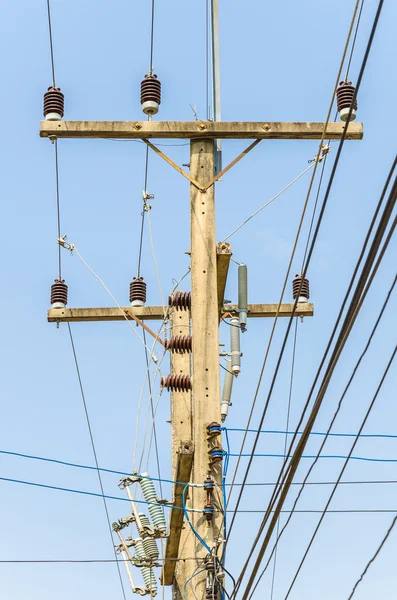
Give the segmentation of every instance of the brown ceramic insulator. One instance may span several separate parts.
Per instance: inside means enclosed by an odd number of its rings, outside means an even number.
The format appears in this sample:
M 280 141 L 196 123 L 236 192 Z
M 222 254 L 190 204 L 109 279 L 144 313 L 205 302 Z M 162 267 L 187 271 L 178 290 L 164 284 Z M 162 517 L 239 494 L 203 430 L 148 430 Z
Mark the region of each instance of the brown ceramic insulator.
M 342 109 L 346 109 L 351 107 L 355 91 L 355 87 L 353 86 L 351 82 L 341 81 L 336 93 L 337 99 L 337 106 L 339 113 Z M 354 110 L 357 110 L 357 98 L 356 98 L 353 106 Z
M 191 310 L 191 292 L 186 292 L 178 291 L 169 296 L 169 299 L 168 303 L 170 307 L 174 307 L 178 310 Z
M 48 90 L 44 95 L 44 108 L 43 112 L 45 116 L 50 113 L 59 113 L 63 118 L 64 112 L 64 96 L 60 89 L 53 86 L 49 86 Z
M 293 297 L 294 301 L 297 297 L 304 297 L 308 299 L 310 298 L 309 289 L 309 280 L 305 277 L 301 285 L 302 275 L 297 274 L 293 281 L 292 285 L 293 291 Z
M 61 303 L 67 306 L 68 294 L 68 287 L 63 279 L 56 279 L 54 283 L 52 284 L 51 289 L 51 296 L 50 301 L 52 306 L 55 303 Z
M 141 104 L 149 101 L 156 102 L 159 106 L 161 102 L 161 82 L 158 80 L 157 75 L 153 74 L 154 75 L 145 75 L 145 76 L 141 83 L 141 93 L 140 98 Z
M 191 390 L 191 379 L 189 375 L 180 375 L 172 374 L 161 378 L 161 386 L 166 388 L 169 391 L 175 391 L 180 392 L 187 391 Z
M 175 336 L 169 340 L 165 340 L 165 348 L 170 351 L 174 353 L 184 354 L 192 351 L 192 336 Z
M 140 301 L 144 304 L 146 301 L 146 284 L 142 277 L 134 277 L 132 282 L 130 284 L 130 291 L 129 298 L 130 302 L 136 301 Z

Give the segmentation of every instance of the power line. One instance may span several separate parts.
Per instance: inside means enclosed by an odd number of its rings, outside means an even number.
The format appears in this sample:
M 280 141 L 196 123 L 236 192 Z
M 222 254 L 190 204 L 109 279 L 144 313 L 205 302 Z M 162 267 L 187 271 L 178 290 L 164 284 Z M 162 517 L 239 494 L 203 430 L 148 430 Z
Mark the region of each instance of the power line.
M 87 406 L 79 367 L 73 338 L 70 323 L 68 323 L 68 329 L 77 376 L 79 384 L 84 411 L 90 439 L 100 487 L 102 497 L 107 521 L 113 550 L 116 561 L 117 559 L 116 551 L 114 546 L 112 530 L 108 509 L 103 486 L 101 474 L 98 461 L 91 425 Z M 126 600 L 126 595 L 119 565 L 117 561 L 117 567 L 120 584 L 124 600 Z
M 290 416 L 291 403 L 293 386 L 294 372 L 296 351 L 297 339 L 298 323 L 298 319 L 296 319 L 295 326 L 295 330 L 294 334 L 292 355 L 291 368 L 289 390 L 287 411 L 286 422 L 286 430 L 284 444 L 284 449 L 283 458 L 285 458 L 287 450 L 287 442 L 288 438 L 287 433 L 289 428 Z M 277 547 L 274 554 L 274 558 L 271 585 L 270 600 L 274 600 L 273 599 L 275 580 L 277 561 Z M 280 525 L 280 516 L 277 522 L 277 530 L 276 535 L 278 536 Z M 236 582 L 233 583 L 236 585 Z
M 54 89 L 56 86 L 55 72 L 54 55 L 53 45 L 52 30 L 52 24 L 51 15 L 50 4 L 50 0 L 47 0 L 47 6 L 48 28 L 49 34 L 50 48 L 51 60 L 52 76 Z
M 344 326 L 348 328 L 347 335 L 341 335 L 335 348 L 327 374 L 322 385 L 305 430 L 307 433 L 312 428 L 330 379 L 338 359 L 359 309 L 352 301 L 347 318 L 340 334 L 344 334 Z M 326 206 L 347 133 L 347 126 L 346 126 L 341 137 L 336 156 L 313 237 L 306 264 L 302 274 L 302 283 L 312 256 L 319 230 Z M 289 485 L 297 469 L 299 461 L 299 455 L 303 453 L 307 441 L 306 434 L 299 442 L 295 454 L 295 458 L 291 459 L 289 467 L 289 472 L 285 474 L 283 481 L 288 480 L 286 485 L 275 490 L 271 501 L 274 505 L 277 495 L 280 495 L 278 509 L 282 507 L 289 489 Z M 353 106 L 362 80 L 383 5 L 383 0 L 380 0 L 367 45 L 349 112 L 347 120 L 347 125 L 350 121 Z M 249 591 L 253 584 L 253 580 L 261 562 L 266 547 L 273 532 L 275 520 L 273 517 L 263 543 L 246 589 L 243 596 L 243 600 L 247 599 Z M 292 316 L 289 321 L 285 338 L 281 349 L 274 376 L 271 385 L 268 398 L 270 400 L 288 335 L 290 330 L 292 321 Z M 267 521 L 265 516 L 254 543 L 255 547 Z M 249 561 L 244 565 L 239 581 L 240 585 Z M 351 309 L 355 311 L 354 319 L 350 314 Z M 284 462 L 280 476 L 281 477 L 285 464 Z M 260 428 L 263 422 L 264 416 L 262 416 Z M 257 446 L 255 441 L 253 452 Z
M 306 209 L 309 200 L 315 177 L 318 165 L 318 161 L 316 161 L 313 170 L 297 235 L 289 264 L 280 299 L 265 355 L 261 369 L 247 425 L 248 429 L 250 424 L 263 376 L 275 329 L 278 319 L 279 312 L 296 248 Z M 335 96 L 344 63 L 356 16 L 360 0 L 357 0 L 354 10 L 340 65 L 336 80 L 334 89 L 318 150 L 318 156 L 320 155 L 325 137 L 328 124 L 331 114 Z M 292 313 L 288 323 L 287 330 L 279 356 L 271 386 L 262 415 L 259 429 L 261 429 L 269 404 L 272 392 L 291 327 L 296 308 L 298 297 L 301 290 L 299 288 L 297 297 L 295 301 Z M 315 243 L 324 212 L 330 190 L 338 163 L 341 149 L 345 140 L 347 127 L 345 128 L 340 141 L 337 154 L 324 200 L 312 242 L 311 251 L 314 247 Z M 231 522 L 224 547 L 225 547 L 229 539 L 235 519 L 233 515 Z M 233 473 L 232 488 L 239 466 L 239 460 Z M 251 464 L 251 460 L 244 475 L 244 482 L 247 479 Z M 237 509 L 241 500 L 244 485 L 242 486 L 237 503 Z M 302 284 L 310 261 L 310 257 L 303 272 Z M 258 440 L 258 436 L 256 436 L 253 447 L 254 453 Z M 241 454 L 244 447 L 246 438 L 246 433 L 241 446 Z M 347 125 L 351 115 L 351 110 L 347 120 Z
M 348 598 L 348 600 L 351 600 L 357 588 L 362 581 L 371 565 L 376 559 L 383 547 L 394 527 L 396 523 L 397 519 L 397 514 L 393 520 L 390 526 L 381 542 L 378 547 L 375 553 L 369 561 L 366 566 L 360 577 L 355 584 L 351 593 Z
M 287 600 L 293 587 L 314 540 L 320 527 L 340 481 L 346 468 L 352 453 L 359 439 L 359 435 L 357 435 L 352 445 L 348 456 L 342 468 L 324 509 L 320 519 L 312 536 L 302 559 L 292 581 L 284 600 Z M 368 408 L 359 430 L 360 433 L 365 425 L 372 410 L 382 386 L 397 352 L 397 346 L 396 346 L 388 362 L 376 391 Z
M 362 1 L 356 27 L 354 36 L 351 50 L 348 63 L 345 79 L 347 81 L 352 60 L 354 52 L 357 36 L 360 24 L 363 9 L 364 5 L 364 0 L 362 0 Z
M 327 438 L 331 435 L 330 432 L 335 422 L 343 403 L 344 398 L 357 372 L 359 367 L 371 344 L 379 324 L 382 318 L 395 286 L 397 280 L 397 276 L 396 276 L 390 288 L 370 334 L 367 342 L 352 372 L 350 379 L 345 387 L 329 426 L 324 439 L 318 451 L 314 461 L 310 467 L 306 475 L 292 507 L 292 511 L 283 528 L 280 534 L 277 533 L 276 540 L 267 562 L 256 583 L 251 593 L 251 598 L 260 581 L 267 569 L 270 563 L 272 555 L 276 551 L 279 541 L 285 530 L 288 526 L 297 505 L 299 501 L 305 486 L 308 484 L 308 480 L 318 460 L 326 442 Z M 353 437 L 357 437 L 356 433 Z M 360 433 L 358 437 L 362 437 Z

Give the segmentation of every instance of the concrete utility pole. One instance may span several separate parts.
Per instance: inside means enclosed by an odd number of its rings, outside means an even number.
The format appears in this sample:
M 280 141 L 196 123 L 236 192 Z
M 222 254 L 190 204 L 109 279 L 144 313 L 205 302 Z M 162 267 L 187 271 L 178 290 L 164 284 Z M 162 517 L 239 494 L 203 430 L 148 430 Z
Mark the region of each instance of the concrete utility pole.
M 190 139 L 190 174 L 184 171 L 150 142 L 150 147 L 190 181 L 191 235 L 191 311 L 171 307 L 171 329 L 173 337 L 192 335 L 192 353 L 171 353 L 171 375 L 191 375 L 191 390 L 180 391 L 173 389 L 171 399 L 172 443 L 173 447 L 173 479 L 179 483 L 175 485 L 169 524 L 169 532 L 161 578 L 163 585 L 174 585 L 174 599 L 183 598 L 184 584 L 199 570 L 206 567 L 203 560 L 209 552 L 191 530 L 182 510 L 182 493 L 187 482 L 203 485 L 209 473 L 215 483 L 214 499 L 221 485 L 221 462 L 212 461 L 209 451 L 221 445 L 219 434 L 211 438 L 206 428 L 212 423 L 220 424 L 220 391 L 218 326 L 231 251 L 228 244 L 216 244 L 214 175 L 214 140 L 229 138 L 257 140 L 276 139 L 340 139 L 346 125 L 342 123 L 328 123 L 326 132 L 324 123 L 283 123 L 165 122 L 144 121 L 138 122 L 43 121 L 41 127 L 40 136 L 52 139 L 59 137 L 141 139 L 147 142 L 156 138 L 173 138 Z M 133 319 L 158 339 L 143 321 L 163 320 L 163 307 L 142 307 L 106 308 L 56 308 L 48 310 L 48 320 L 52 322 L 101 321 Z M 199 511 L 189 513 L 193 528 L 212 552 L 223 536 L 222 513 L 216 509 L 212 520 Z M 303 301 L 294 308 L 294 304 L 248 304 L 248 318 L 265 317 L 313 316 L 313 305 Z M 206 598 L 206 571 L 192 579 L 184 592 L 188 600 Z M 202 511 L 206 502 L 206 492 L 201 486 L 187 489 L 186 507 Z M 359 123 L 349 123 L 348 139 L 362 139 L 362 125 Z M 216 176 L 215 180 L 225 173 L 253 147 L 255 143 Z M 228 313 L 238 317 L 238 308 L 234 305 L 227 308 Z M 208 597 L 217 599 L 218 595 Z

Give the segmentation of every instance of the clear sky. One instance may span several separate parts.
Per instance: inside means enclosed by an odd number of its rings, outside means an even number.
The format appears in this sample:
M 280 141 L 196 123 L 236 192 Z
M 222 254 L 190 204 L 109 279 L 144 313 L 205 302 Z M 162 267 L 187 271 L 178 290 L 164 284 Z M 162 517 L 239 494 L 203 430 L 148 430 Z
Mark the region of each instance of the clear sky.
M 94 464 L 67 328 L 46 323 L 50 286 L 57 274 L 54 146 L 38 136 L 43 94 L 52 81 L 45 0 L 4 0 L 0 3 L 1 147 L 2 247 L 1 258 L 1 394 L 0 449 L 90 465 Z M 220 2 L 222 114 L 224 120 L 324 121 L 329 104 L 354 4 L 352 0 L 311 0 L 271 2 Z M 324 350 L 397 145 L 393 110 L 397 103 L 395 68 L 397 3 L 386 0 L 359 95 L 358 119 L 364 123 L 364 141 L 346 142 L 308 274 L 316 315 L 299 324 L 290 427 L 295 426 Z M 149 64 L 150 1 L 52 0 L 56 78 L 65 94 L 65 119 L 129 120 L 142 118 L 138 89 Z M 60 140 L 59 147 L 62 230 L 123 306 L 128 303 L 129 282 L 136 273 L 145 157 L 144 144 L 106 140 Z M 137 407 L 145 372 L 143 346 L 126 323 L 78 324 L 72 327 L 100 466 L 123 471 L 133 469 Z M 113 553 L 101 498 L 0 481 L 1 559 L 112 559 Z M 193 104 L 200 118 L 206 117 L 205 32 L 205 2 L 156 1 L 154 66 L 164 88 L 159 120 L 191 120 Z M 329 513 L 290 596 L 291 600 L 344 600 L 394 517 L 393 513 Z M 309 179 L 307 175 L 230 239 L 235 259 L 249 266 L 249 302 L 278 302 Z M 217 185 L 217 236 L 219 241 L 304 169 L 317 151 L 317 141 L 275 141 L 262 143 Z M 0 564 L 0 597 L 9 600 L 121 600 L 121 593 L 115 564 Z M 164 298 L 188 268 L 189 230 L 189 184 L 157 156 L 150 156 L 147 192 L 155 195 L 151 212 L 153 242 Z M 346 400 L 334 431 L 356 432 L 395 344 L 397 299 L 394 293 L 377 334 Z M 314 429 L 321 432 L 326 428 L 395 274 L 396 242 L 394 238 L 344 353 Z M 272 325 L 270 320 L 252 320 L 242 340 L 243 361 L 227 423 L 232 428 L 245 426 Z M 1 455 L 1 477 L 99 493 L 96 472 Z M 279 547 L 273 600 L 283 599 L 320 515 L 296 513 Z M 69 287 L 69 306 L 112 306 L 110 297 L 77 257 L 63 251 L 63 272 Z M 358 600 L 395 598 L 397 535 L 393 534 L 356 595 Z M 396 484 L 340 486 L 330 509 L 396 509 Z M 368 422 L 366 432 L 397 434 L 396 384 L 397 370 L 394 364 Z M 255 535 L 262 515 L 242 513 L 238 517 L 229 548 L 227 567 L 237 577 Z M 285 429 L 292 348 L 290 339 L 265 424 L 266 429 Z M 397 463 L 354 462 L 347 467 L 345 480 L 397 480 Z M 156 419 L 163 478 L 170 478 L 169 394 L 162 393 Z M 355 455 L 397 460 L 397 440 L 372 438 L 359 441 Z M 145 227 L 142 267 L 150 304 L 161 304 L 149 236 Z M 351 70 L 353 83 L 357 76 L 377 3 L 366 0 Z M 254 425 L 258 423 L 287 321 L 278 324 L 273 350 L 260 391 Z M 280 459 L 257 457 L 248 481 L 274 482 L 281 464 Z M 322 510 L 331 487 L 309 486 L 297 508 Z M 249 487 L 243 498 L 242 509 L 264 510 L 271 487 Z M 342 464 L 341 460 L 321 459 L 311 480 L 334 481 Z M 280 435 L 263 435 L 257 452 L 283 453 L 284 438 Z M 326 444 L 325 454 L 346 454 L 352 440 L 335 437 Z M 189 162 L 189 146 L 181 143 L 164 149 L 179 164 Z M 247 145 L 246 141 L 224 142 L 225 165 Z M 108 502 L 111 521 L 127 515 L 128 504 L 114 500 Z M 148 394 L 145 389 L 137 446 L 138 461 L 142 447 Z M 226 298 L 237 301 L 237 270 L 231 266 Z M 120 496 L 117 474 L 103 477 L 106 494 Z M 263 579 L 256 597 L 270 600 L 271 571 Z M 308 227 L 307 221 L 293 267 L 293 275 L 300 269 Z M 230 432 L 232 452 L 238 452 L 242 434 Z M 315 453 L 322 439 L 313 435 L 306 453 Z M 338 144 L 333 144 L 326 172 L 328 178 Z M 311 461 L 305 460 L 296 478 L 301 481 Z M 229 328 L 220 329 L 221 342 L 228 344 Z M 157 474 L 152 451 L 148 470 Z M 164 487 L 163 494 L 171 500 L 170 487 Z M 166 356 L 162 371 L 169 373 Z M 123 570 L 128 597 L 132 596 Z M 153 383 L 157 399 L 159 379 Z

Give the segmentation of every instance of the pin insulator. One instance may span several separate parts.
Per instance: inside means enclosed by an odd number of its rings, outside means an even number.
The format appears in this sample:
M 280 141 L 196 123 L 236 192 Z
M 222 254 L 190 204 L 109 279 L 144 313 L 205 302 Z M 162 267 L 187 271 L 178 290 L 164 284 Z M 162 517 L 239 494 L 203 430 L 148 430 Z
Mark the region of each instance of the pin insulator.
M 292 285 L 293 291 L 293 299 L 298 298 L 298 302 L 308 302 L 310 297 L 309 290 L 309 280 L 304 277 L 302 282 L 302 274 L 297 274 L 293 281 Z
M 209 476 L 208 476 L 204 482 L 204 489 L 207 491 L 213 491 L 215 486 L 214 480 Z
M 156 74 L 149 75 L 148 73 L 144 78 L 141 83 L 141 93 L 140 100 L 142 105 L 142 109 L 145 114 L 152 115 L 157 113 L 161 102 L 161 83 Z
M 214 464 L 219 463 L 223 461 L 224 452 L 221 448 L 217 447 L 215 447 L 209 450 L 210 461 L 210 464 Z
M 337 107 L 340 117 L 342 121 L 346 121 L 352 105 L 355 92 L 355 88 L 351 82 L 345 81 L 340 82 L 340 83 L 336 93 L 337 99 Z M 351 121 L 356 118 L 357 103 L 357 99 L 356 97 L 353 107 L 350 118 Z
M 169 296 L 168 304 L 170 308 L 171 307 L 175 308 L 178 310 L 191 310 L 191 292 L 186 292 L 178 291 Z
M 53 86 L 49 86 L 48 90 L 44 95 L 44 100 L 43 113 L 46 120 L 61 120 L 64 114 L 64 96 L 60 89 Z
M 205 504 L 203 511 L 202 511 L 208 523 L 211 523 L 213 519 L 214 511 L 212 504 Z
M 143 277 L 134 277 L 132 282 L 130 284 L 130 290 L 129 299 L 132 306 L 144 306 L 146 299 L 146 289 L 147 287 Z
M 57 278 L 54 282 L 51 287 L 51 294 L 50 301 L 52 308 L 65 308 L 67 304 L 68 296 L 68 287 L 63 279 Z
M 207 433 L 209 437 L 213 437 L 221 435 L 221 426 L 220 424 L 216 422 L 211 422 L 207 427 Z
M 184 354 L 192 351 L 192 336 L 175 336 L 169 340 L 165 340 L 165 349 L 170 351 L 174 353 Z
M 192 389 L 191 384 L 191 379 L 189 375 L 180 375 L 172 374 L 161 378 L 161 387 L 164 387 L 168 390 L 180 392 L 188 391 Z

